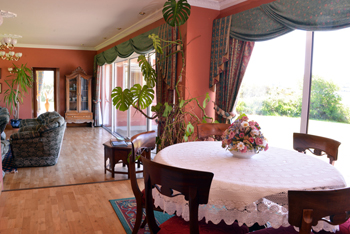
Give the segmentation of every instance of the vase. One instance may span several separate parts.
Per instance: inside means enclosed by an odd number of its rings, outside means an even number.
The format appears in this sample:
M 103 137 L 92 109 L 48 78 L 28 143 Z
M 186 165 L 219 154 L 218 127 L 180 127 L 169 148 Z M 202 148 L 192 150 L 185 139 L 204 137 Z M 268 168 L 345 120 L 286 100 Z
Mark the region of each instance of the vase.
M 241 158 L 250 158 L 254 156 L 256 154 L 254 150 L 245 152 L 244 153 L 239 151 L 230 150 L 230 151 L 234 157 Z

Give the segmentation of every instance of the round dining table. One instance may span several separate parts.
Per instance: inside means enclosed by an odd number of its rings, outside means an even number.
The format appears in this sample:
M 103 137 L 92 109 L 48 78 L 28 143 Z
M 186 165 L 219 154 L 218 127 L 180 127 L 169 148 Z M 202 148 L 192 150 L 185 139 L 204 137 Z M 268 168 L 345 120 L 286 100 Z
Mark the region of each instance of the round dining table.
M 273 227 L 288 226 L 288 203 L 287 198 L 288 190 L 303 190 L 330 189 L 346 187 L 346 183 L 340 172 L 333 166 L 313 156 L 286 149 L 271 147 L 266 151 L 262 151 L 248 159 L 236 158 L 217 141 L 198 141 L 175 144 L 163 149 L 155 156 L 154 161 L 166 165 L 188 169 L 212 172 L 214 176 L 211 185 L 208 204 L 199 206 L 199 221 L 203 218 L 216 224 L 223 220 L 228 224 L 238 221 L 239 225 L 245 224 L 249 227 L 256 223 L 264 226 L 267 222 Z M 182 196 L 170 198 L 160 195 L 157 190 L 153 190 L 154 204 L 170 214 L 175 213 L 189 221 L 189 211 L 187 203 Z M 334 231 L 335 227 L 320 221 L 317 226 L 313 227 L 315 231 L 321 230 Z

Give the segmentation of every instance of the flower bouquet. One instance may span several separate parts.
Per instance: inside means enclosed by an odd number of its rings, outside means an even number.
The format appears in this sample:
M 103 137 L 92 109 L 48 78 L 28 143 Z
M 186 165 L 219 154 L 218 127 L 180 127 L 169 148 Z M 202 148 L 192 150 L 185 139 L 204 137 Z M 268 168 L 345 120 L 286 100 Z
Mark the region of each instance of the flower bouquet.
M 232 153 L 236 152 L 245 153 L 250 151 L 255 154 L 262 150 L 268 150 L 268 144 L 266 139 L 263 135 L 260 130 L 261 129 L 258 123 L 254 121 L 249 121 L 247 116 L 245 114 L 241 114 L 231 125 L 224 133 L 222 136 L 222 147 L 228 149 Z

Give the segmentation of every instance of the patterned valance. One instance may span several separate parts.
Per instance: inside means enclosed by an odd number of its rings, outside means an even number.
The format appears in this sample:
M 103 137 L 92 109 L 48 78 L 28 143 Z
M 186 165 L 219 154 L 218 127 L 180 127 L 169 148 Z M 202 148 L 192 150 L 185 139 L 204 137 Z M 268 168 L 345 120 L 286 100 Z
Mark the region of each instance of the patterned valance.
M 231 25 L 230 36 L 240 40 L 249 41 L 261 41 L 271 39 L 282 35 L 296 29 L 311 31 L 321 31 L 338 29 L 348 27 L 350 26 L 350 0 L 337 0 L 333 1 L 325 0 L 312 0 L 308 1 L 296 0 L 276 0 L 276 1 L 242 12 L 232 15 L 232 21 Z

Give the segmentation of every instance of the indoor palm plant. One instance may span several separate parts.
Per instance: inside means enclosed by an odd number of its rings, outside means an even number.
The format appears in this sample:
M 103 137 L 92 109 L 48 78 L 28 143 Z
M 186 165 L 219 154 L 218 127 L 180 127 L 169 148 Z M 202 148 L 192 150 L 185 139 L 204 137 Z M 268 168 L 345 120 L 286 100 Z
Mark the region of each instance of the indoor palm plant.
M 19 117 L 19 103 L 23 103 L 23 99 L 24 93 L 28 93 L 28 88 L 31 88 L 33 80 L 32 72 L 27 66 L 23 64 L 19 67 L 14 64 L 11 73 L 13 74 L 8 77 L 15 77 L 11 80 L 5 80 L 5 82 L 9 88 L 5 90 L 4 95 L 4 100 L 5 104 L 9 107 L 12 113 L 13 117 L 11 120 L 11 125 L 14 127 L 18 127 L 20 122 Z
M 182 75 L 185 67 L 185 61 L 184 46 L 180 29 L 181 25 L 185 24 L 189 17 L 191 12 L 191 7 L 186 0 L 169 0 L 165 2 L 162 12 L 165 22 L 173 27 L 178 27 L 179 33 L 179 39 L 172 41 L 166 41 L 161 39 L 158 35 L 152 34 L 148 36 L 153 40 L 153 45 L 156 53 L 162 54 L 165 47 L 173 47 L 177 50 L 170 54 L 166 54 L 166 58 L 176 53 L 180 54 L 182 59 L 181 68 L 178 80 L 175 86 L 175 103 L 159 103 L 152 107 L 153 116 L 148 116 L 143 110 L 150 106 L 154 98 L 154 90 L 157 80 L 157 74 L 154 67 L 151 66 L 145 55 L 139 55 L 138 60 L 142 74 L 146 82 L 145 85 L 136 84 L 129 89 L 123 89 L 119 87 L 114 88 L 112 92 L 113 105 L 120 111 L 126 111 L 131 106 L 149 119 L 158 119 L 158 137 L 157 139 L 158 151 L 166 146 L 184 141 L 188 141 L 189 137 L 193 134 L 194 130 L 193 122 L 207 122 L 208 119 L 213 120 L 212 118 L 207 116 L 204 110 L 210 99 L 208 93 L 202 106 L 195 97 L 185 101 L 181 96 L 178 89 L 179 83 L 182 79 Z M 201 109 L 203 114 L 199 118 L 192 110 L 194 105 L 188 105 L 193 102 Z M 158 66 L 160 61 L 157 61 Z

